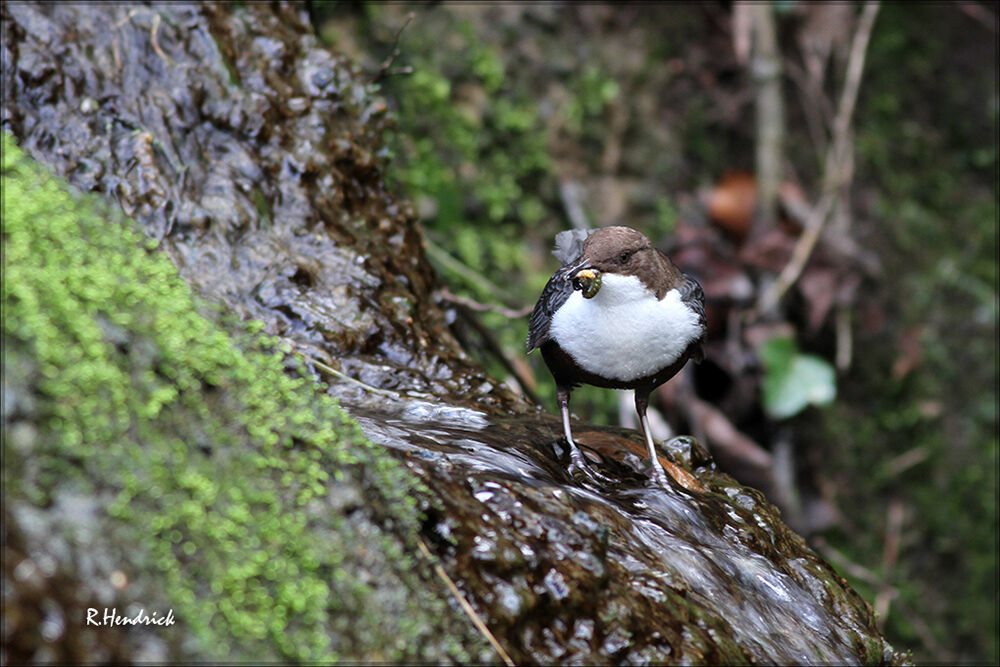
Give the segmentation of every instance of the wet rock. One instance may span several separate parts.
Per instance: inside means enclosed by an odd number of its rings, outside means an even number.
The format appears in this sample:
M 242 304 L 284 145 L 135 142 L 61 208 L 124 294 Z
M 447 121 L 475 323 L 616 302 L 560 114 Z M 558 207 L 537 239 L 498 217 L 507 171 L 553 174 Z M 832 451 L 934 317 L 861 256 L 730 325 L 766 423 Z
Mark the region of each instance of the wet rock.
M 703 465 L 688 468 L 705 491 L 695 493 L 677 484 L 666 490 L 650 484 L 647 470 L 630 470 L 624 453 L 644 448 L 639 435 L 611 428 L 599 434 L 580 430 L 578 440 L 597 454 L 620 483 L 604 486 L 578 483 L 565 472 L 566 454 L 554 455 L 560 432 L 558 421 L 519 416 L 484 420 L 482 413 L 452 414 L 448 421 L 436 419 L 430 410 L 374 412 L 359 408 L 352 411 L 373 441 L 404 452 L 409 465 L 445 507 L 439 520 L 425 529 L 471 601 L 489 614 L 490 627 L 516 662 L 650 662 L 895 664 L 906 661 L 878 636 L 871 609 L 837 574 L 780 521 L 778 511 L 757 492 L 716 471 L 703 453 L 696 457 Z M 700 449 L 684 438 L 666 444 L 667 451 Z
M 272 337 L 252 336 L 239 324 L 228 333 L 198 312 L 190 289 L 163 253 L 151 252 L 134 225 L 108 206 L 96 207 L 21 155 L 7 133 L 3 135 L 4 236 L 2 441 L 3 455 L 2 629 L 0 633 L 0 663 L 256 660 L 260 661 L 470 661 L 489 656 L 488 646 L 459 609 L 449 608 L 450 594 L 419 547 L 419 484 L 382 449 L 370 443 L 331 398 L 316 392 L 296 356 L 283 356 Z M 121 624 L 144 616 L 164 625 Z
M 409 206 L 393 199 L 384 187 L 379 137 L 387 122 L 373 93 L 348 63 L 317 47 L 302 10 L 285 5 L 125 7 L 116 4 L 3 4 L 3 127 L 13 132 L 28 152 L 74 184 L 116 200 L 169 254 L 187 282 L 240 318 L 261 320 L 266 332 L 290 340 L 312 370 L 321 373 L 373 442 L 392 452 L 421 482 L 408 497 L 429 500 L 421 539 L 458 590 L 441 596 L 457 614 L 461 597 L 516 662 L 658 662 L 899 663 L 906 660 L 880 638 L 870 607 L 787 527 L 761 495 L 718 473 L 701 446 L 688 439 L 671 441 L 664 448 L 694 482 L 663 488 L 650 487 L 643 443 L 635 432 L 579 427 L 578 437 L 618 483 L 602 486 L 569 478 L 557 418 L 536 414 L 473 366 L 448 331 L 442 311 L 431 297 L 434 283 Z M 330 497 L 302 511 L 312 522 L 302 539 L 360 534 L 395 522 L 405 503 L 326 482 Z M 361 566 L 327 573 L 334 585 L 371 587 L 382 610 L 407 609 L 378 578 L 391 576 L 393 560 L 410 557 L 384 546 L 371 553 L 377 577 Z M 34 421 L 7 417 L 30 408 L 30 384 L 3 405 L 17 451 L 32 451 Z M 56 642 L 70 627 L 66 607 L 11 605 Z M 220 442 L 192 431 L 178 452 L 208 451 L 230 463 L 244 455 L 244 440 Z M 257 537 L 280 540 L 300 511 L 282 494 L 277 531 Z M 391 654 L 436 659 L 458 652 L 426 642 Z M 358 620 L 349 608 L 323 626 L 336 637 L 349 637 Z M 204 599 L 234 614 L 234 599 L 210 580 Z M 52 471 L 26 457 L 18 471 L 29 485 Z M 190 656 L 181 642 L 148 645 L 148 656 Z M 361 497 L 369 522 L 347 534 L 335 518 L 357 515 Z M 141 573 L 150 596 L 176 595 L 146 569 Z M 41 497 L 10 525 L 22 527 L 35 506 L 49 512 L 59 498 Z M 23 557 L 5 577 L 36 585 Z M 133 363 L 150 365 L 157 352 L 134 341 Z M 299 440 L 320 436 L 328 424 L 302 424 Z M 298 566 L 272 574 L 277 584 L 298 582 Z M 73 574 L 90 596 L 99 596 L 85 569 Z M 133 341 L 131 333 L 104 326 L 106 340 Z M 294 488 L 303 472 L 287 470 L 279 476 Z M 214 507 L 210 498 L 185 506 L 194 513 Z M 299 627 L 292 594 L 288 627 Z M 43 534 L 35 532 L 23 549 L 37 548 Z M 123 651 L 111 645 L 101 655 L 114 660 Z M 199 388 L 213 398 L 217 381 Z M 361 475 L 378 476 L 375 460 Z M 339 653 L 352 656 L 351 645 L 335 645 Z M 107 519 L 99 502 L 90 516 Z M 368 639 L 385 631 L 366 625 Z
M 263 321 L 268 332 L 287 339 L 321 363 L 368 383 L 399 392 L 418 392 L 514 410 L 528 407 L 500 385 L 486 384 L 481 370 L 468 362 L 432 298 L 434 280 L 411 207 L 394 199 L 384 183 L 380 137 L 388 122 L 383 104 L 353 65 L 317 45 L 303 6 L 172 4 L 154 6 L 13 3 L 3 5 L 3 127 L 17 136 L 26 151 L 78 187 L 112 196 L 127 214 L 136 218 L 173 258 L 182 275 L 202 293 L 244 318 Z

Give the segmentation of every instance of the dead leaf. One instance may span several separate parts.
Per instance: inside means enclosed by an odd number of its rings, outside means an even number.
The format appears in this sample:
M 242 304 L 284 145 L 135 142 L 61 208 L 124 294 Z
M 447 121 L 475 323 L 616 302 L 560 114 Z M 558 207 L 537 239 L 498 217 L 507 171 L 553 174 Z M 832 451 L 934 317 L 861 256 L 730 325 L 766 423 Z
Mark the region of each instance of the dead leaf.
M 717 185 L 712 189 L 707 198 L 707 210 L 711 221 L 738 239 L 746 238 L 752 222 L 757 200 L 757 191 L 755 179 L 750 173 L 734 171 L 725 174 Z
M 780 228 L 772 228 L 752 239 L 739 250 L 740 259 L 748 265 L 777 275 L 783 269 L 790 259 L 795 243 L 795 238 Z
M 798 282 L 798 287 L 805 300 L 807 309 L 807 326 L 810 333 L 814 333 L 820 328 L 836 300 L 838 286 L 837 273 L 835 269 L 827 267 L 811 267 L 804 271 Z
M 894 380 L 899 380 L 903 378 L 919 366 L 922 362 L 922 345 L 920 339 L 923 333 L 922 327 L 918 326 L 909 329 L 900 336 L 898 347 L 899 355 L 893 365 L 891 373 Z

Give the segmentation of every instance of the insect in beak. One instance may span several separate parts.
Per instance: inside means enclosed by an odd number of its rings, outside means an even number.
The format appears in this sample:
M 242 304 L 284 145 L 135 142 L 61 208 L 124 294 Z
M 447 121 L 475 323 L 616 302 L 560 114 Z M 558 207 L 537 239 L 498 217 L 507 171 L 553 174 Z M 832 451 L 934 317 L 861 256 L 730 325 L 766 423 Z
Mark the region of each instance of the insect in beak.
M 602 281 L 602 276 L 601 272 L 594 269 L 587 268 L 581 270 L 574 274 L 573 279 L 573 287 L 577 290 L 581 290 L 584 298 L 588 299 L 592 298 L 597 294 L 601 287 Z

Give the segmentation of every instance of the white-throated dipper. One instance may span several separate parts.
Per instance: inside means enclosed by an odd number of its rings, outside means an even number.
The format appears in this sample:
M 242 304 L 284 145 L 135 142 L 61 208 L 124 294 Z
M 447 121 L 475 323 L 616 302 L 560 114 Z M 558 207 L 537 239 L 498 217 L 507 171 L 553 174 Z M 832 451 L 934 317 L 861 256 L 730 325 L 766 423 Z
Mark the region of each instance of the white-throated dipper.
M 618 389 L 634 389 L 636 408 L 652 462 L 654 479 L 662 486 L 668 482 L 657 456 L 646 413 L 650 392 L 674 376 L 690 358 L 699 363 L 704 357 L 703 344 L 707 329 L 702 288 L 697 281 L 682 272 L 640 232 L 620 225 L 593 230 L 565 231 L 557 234 L 555 255 L 564 265 L 551 276 L 530 316 L 527 351 L 539 348 L 546 364 L 555 379 L 564 432 L 571 456 L 570 470 L 590 471 L 573 439 L 570 426 L 569 400 L 572 389 L 581 384 Z

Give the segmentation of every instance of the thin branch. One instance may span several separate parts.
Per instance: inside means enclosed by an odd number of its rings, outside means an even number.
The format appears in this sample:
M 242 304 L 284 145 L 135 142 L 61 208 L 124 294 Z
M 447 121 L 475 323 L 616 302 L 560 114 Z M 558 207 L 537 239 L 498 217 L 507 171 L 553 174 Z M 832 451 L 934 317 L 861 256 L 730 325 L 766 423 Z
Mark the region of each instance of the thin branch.
M 489 351 L 497 358 L 504 367 L 516 380 L 522 389 L 523 393 L 535 404 L 541 404 L 541 400 L 531 388 L 533 383 L 516 366 L 508 357 L 506 352 L 493 335 L 473 313 L 460 305 L 458 310 L 462 316 L 477 332 Z
M 437 575 L 446 585 L 452 595 L 480 633 L 485 637 L 505 664 L 509 667 L 515 667 L 515 663 L 488 628 L 481 618 L 464 597 L 454 582 L 435 559 L 422 539 L 418 537 L 418 546 L 421 552 L 432 564 Z
M 400 55 L 398 45 L 401 35 L 404 30 L 414 18 L 415 14 L 412 11 L 407 14 L 406 20 L 395 34 L 391 50 L 388 56 L 380 65 L 378 70 L 372 78 L 370 84 L 376 84 L 386 77 L 397 74 L 407 74 L 412 73 L 412 67 L 409 66 L 393 69 L 391 67 L 396 58 Z
M 782 177 L 782 157 L 785 126 L 782 90 L 782 65 L 777 39 L 774 12 L 770 3 L 752 3 L 750 7 L 752 30 L 752 55 L 750 70 L 756 86 L 755 104 L 757 141 L 756 154 L 756 169 L 758 188 L 757 208 L 751 231 L 751 237 L 759 237 L 776 219 L 777 194 Z
M 902 528 L 905 517 L 905 508 L 899 498 L 893 497 L 888 504 L 886 519 L 886 529 L 883 548 L 882 569 L 882 577 L 884 581 L 890 580 L 898 558 L 900 546 Z M 898 592 L 885 587 L 877 594 L 874 607 L 878 616 L 879 629 L 883 629 L 893 599 L 898 596 Z
M 456 274 L 474 287 L 489 294 L 498 302 L 504 303 L 505 291 L 487 278 L 453 256 L 441 247 L 425 236 L 425 248 L 430 259 L 448 271 Z
M 858 95 L 867 49 L 875 19 L 879 9 L 879 1 L 875 0 L 867 3 L 864 8 L 851 46 L 847 68 L 847 75 L 837 114 L 834 120 L 834 140 L 846 144 L 848 137 L 848 133 Z
M 532 312 L 532 307 L 530 306 L 515 310 L 496 304 L 487 304 L 481 303 L 470 298 L 454 294 L 447 289 L 440 289 L 437 293 L 438 297 L 447 302 L 457 304 L 478 312 L 495 312 L 512 319 L 519 319 L 527 316 Z
M 770 453 L 736 428 L 725 414 L 713 405 L 693 395 L 687 401 L 692 420 L 699 424 L 707 436 L 707 440 L 716 451 L 723 451 L 729 456 L 743 462 L 747 465 L 758 470 L 772 471 L 773 458 Z
M 898 591 L 886 584 L 884 580 L 869 569 L 853 561 L 847 556 L 828 543 L 823 537 L 817 536 L 812 539 L 811 543 L 824 558 L 832 563 L 854 578 L 864 582 L 877 589 L 889 588 L 898 596 Z
M 162 20 L 161 15 L 156 11 L 140 8 L 134 8 L 122 19 L 111 26 L 117 30 L 136 16 L 141 13 L 150 13 L 153 17 L 150 33 L 151 46 L 157 55 L 167 65 L 174 63 L 163 51 L 159 45 L 157 36 Z M 117 36 L 113 41 L 113 48 L 115 52 L 115 58 L 119 71 L 121 68 L 121 64 L 117 49 Z
M 791 258 L 775 282 L 771 284 L 761 297 L 757 307 L 757 315 L 772 311 L 790 287 L 796 282 L 805 266 L 820 236 L 822 229 L 836 199 L 836 194 L 832 190 L 824 193 L 820 201 L 811 211 L 802 234 L 793 250 Z
M 827 147 L 826 129 L 832 125 L 833 111 L 827 98 L 822 92 L 817 83 L 806 71 L 803 67 L 790 59 L 786 66 L 787 71 L 792 81 L 796 83 L 800 91 L 799 97 L 809 133 L 816 152 L 818 161 L 817 168 L 823 167 L 819 156 L 824 155 Z
M 940 644 L 935 637 L 935 632 L 923 619 L 920 614 L 907 603 L 905 598 L 899 597 L 895 602 L 895 606 L 898 615 L 902 616 L 908 624 L 912 626 L 920 636 L 923 643 L 933 656 L 930 662 L 941 664 L 956 664 L 956 657 L 950 650 Z
M 847 307 L 843 305 L 838 305 L 836 310 L 835 321 L 836 340 L 835 343 L 836 350 L 835 357 L 835 364 L 837 369 L 842 372 L 846 372 L 850 368 L 853 352 L 853 339 L 851 325 L 851 310 Z
M 827 153 L 820 201 L 813 209 L 807 221 L 806 227 L 793 250 L 792 257 L 775 282 L 762 295 L 756 308 L 758 315 L 772 311 L 787 291 L 799 278 L 812 253 L 833 208 L 839 188 L 843 185 L 848 174 L 847 168 L 852 161 L 850 156 L 851 122 L 857 99 L 868 44 L 879 7 L 877 0 L 866 4 L 863 10 L 851 45 L 844 87 L 833 124 L 833 142 Z
M 168 65 L 172 63 L 171 59 L 166 55 L 158 44 L 157 35 L 161 22 L 161 17 L 157 12 L 154 16 L 150 34 L 152 47 L 158 56 Z
M 281 339 L 291 345 L 302 358 L 312 364 L 324 371 L 339 378 L 358 385 L 366 391 L 390 398 L 399 399 L 403 396 L 399 392 L 378 388 L 363 382 L 344 373 L 330 366 L 303 352 L 299 351 L 299 346 L 287 339 Z
M 997 15 L 991 12 L 980 4 L 975 2 L 958 2 L 957 5 L 960 10 L 968 16 L 979 23 L 984 27 L 994 34 L 998 33 L 997 22 Z
M 923 462 L 932 455 L 929 448 L 924 445 L 919 445 L 889 460 L 882 466 L 888 473 L 891 477 L 897 477 L 907 470 Z

